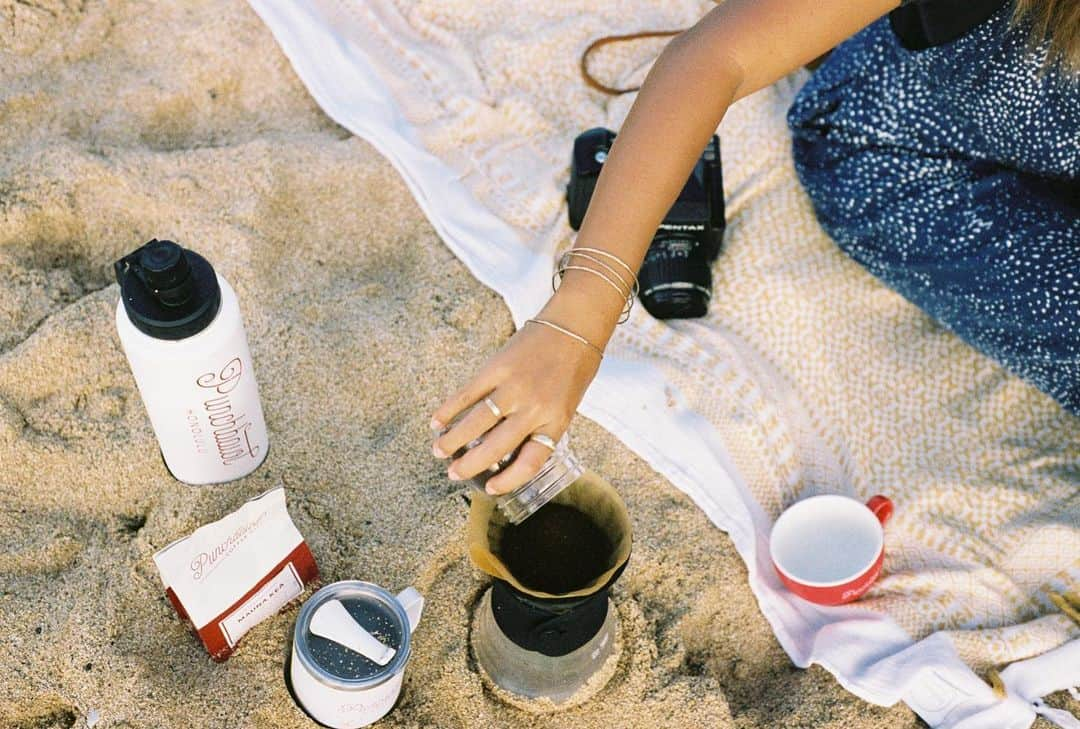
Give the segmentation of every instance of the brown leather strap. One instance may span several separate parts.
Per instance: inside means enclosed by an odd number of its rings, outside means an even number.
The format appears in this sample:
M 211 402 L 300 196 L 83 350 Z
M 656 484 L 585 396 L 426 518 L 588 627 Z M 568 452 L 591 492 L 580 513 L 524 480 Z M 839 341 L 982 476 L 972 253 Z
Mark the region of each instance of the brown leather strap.
M 670 37 L 682 33 L 685 29 L 657 31 L 645 31 L 629 34 L 603 36 L 591 42 L 581 55 L 580 62 L 580 72 L 586 84 L 596 90 L 611 95 L 618 95 L 638 91 L 640 86 L 621 89 L 605 85 L 596 79 L 588 69 L 588 57 L 593 50 L 612 43 L 629 41 L 647 38 Z

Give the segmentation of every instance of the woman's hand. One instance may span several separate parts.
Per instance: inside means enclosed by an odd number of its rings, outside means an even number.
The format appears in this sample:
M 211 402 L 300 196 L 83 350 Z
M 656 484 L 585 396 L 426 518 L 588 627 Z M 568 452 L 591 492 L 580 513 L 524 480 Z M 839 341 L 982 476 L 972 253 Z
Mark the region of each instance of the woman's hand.
M 447 458 L 473 440 L 483 436 L 483 442 L 450 464 L 448 475 L 451 480 L 470 479 L 524 443 L 514 461 L 503 471 L 487 482 L 487 492 L 494 495 L 511 491 L 535 476 L 552 451 L 542 444 L 528 440 L 531 434 L 540 433 L 557 442 L 565 431 L 599 365 L 600 354 L 565 335 L 542 325 L 526 324 L 466 385 L 443 403 L 434 414 L 432 427 L 440 430 L 469 408 L 465 415 L 435 441 L 433 451 L 438 458 Z M 483 400 L 488 397 L 502 413 L 501 421 Z
M 560 332 L 540 324 L 528 323 L 462 388 L 445 401 L 433 414 L 432 429 L 439 431 L 452 423 L 452 427 L 437 438 L 432 449 L 438 458 L 448 458 L 481 435 L 484 441 L 450 464 L 448 475 L 451 480 L 470 479 L 522 445 L 513 463 L 487 482 L 487 491 L 493 495 L 510 492 L 534 476 L 552 452 L 543 444 L 528 440 L 532 434 L 543 434 L 557 442 L 566 430 L 602 359 L 599 351 Z M 574 332 L 602 350 L 613 331 L 625 302 L 599 280 L 570 270 L 560 288 L 537 317 Z M 501 413 L 500 419 L 483 400 L 488 397 Z

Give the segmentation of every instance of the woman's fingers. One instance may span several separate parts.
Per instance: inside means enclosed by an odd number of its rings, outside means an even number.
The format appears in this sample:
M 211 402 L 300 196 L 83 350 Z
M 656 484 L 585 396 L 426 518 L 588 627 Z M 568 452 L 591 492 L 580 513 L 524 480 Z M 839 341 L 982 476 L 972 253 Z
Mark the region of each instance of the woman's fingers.
M 516 457 L 506 469 L 487 482 L 486 489 L 489 494 L 496 495 L 507 493 L 519 487 L 535 476 L 552 453 L 550 449 L 539 443 L 527 439 Z M 527 433 L 524 438 L 529 438 Z
M 517 454 L 505 470 L 486 481 L 490 494 L 506 493 L 520 486 L 535 476 L 551 453 L 551 449 L 539 442 L 529 441 L 530 434 L 540 433 L 558 439 L 565 430 L 589 382 L 596 373 L 597 356 L 568 337 L 553 335 L 544 327 L 528 327 L 518 331 L 501 351 L 484 366 L 483 370 L 435 411 L 432 425 L 439 433 L 433 446 L 434 455 L 441 458 L 457 456 L 447 475 L 456 480 L 475 477 L 510 453 Z M 467 454 L 462 450 L 474 441 L 479 441 Z M 491 408 L 485 398 L 495 405 Z
M 498 424 L 506 413 L 500 412 L 500 417 L 496 416 L 495 411 L 482 401 L 475 405 L 461 418 L 453 426 L 437 437 L 433 445 L 433 452 L 436 457 L 443 458 L 451 457 L 459 450 L 474 440 L 482 436 Z M 495 394 L 488 397 L 494 402 Z
M 485 368 L 468 382 L 464 387 L 452 395 L 437 408 L 432 417 L 431 428 L 436 431 L 442 430 L 462 412 L 479 401 L 495 388 L 495 384 L 487 374 L 488 368 Z
M 473 477 L 515 450 L 528 435 L 530 431 L 530 425 L 521 415 L 509 417 L 483 436 L 482 442 L 452 463 L 448 472 L 451 480 L 459 480 Z

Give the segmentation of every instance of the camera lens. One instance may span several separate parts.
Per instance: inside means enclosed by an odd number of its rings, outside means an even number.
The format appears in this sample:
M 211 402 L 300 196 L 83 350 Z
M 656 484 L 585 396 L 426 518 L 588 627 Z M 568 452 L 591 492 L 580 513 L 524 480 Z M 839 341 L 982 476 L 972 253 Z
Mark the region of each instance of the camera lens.
M 706 314 L 712 291 L 711 268 L 707 253 L 695 236 L 674 234 L 662 230 L 656 236 L 647 253 L 639 273 L 640 291 L 639 297 L 646 310 L 657 319 L 690 318 L 702 317 Z

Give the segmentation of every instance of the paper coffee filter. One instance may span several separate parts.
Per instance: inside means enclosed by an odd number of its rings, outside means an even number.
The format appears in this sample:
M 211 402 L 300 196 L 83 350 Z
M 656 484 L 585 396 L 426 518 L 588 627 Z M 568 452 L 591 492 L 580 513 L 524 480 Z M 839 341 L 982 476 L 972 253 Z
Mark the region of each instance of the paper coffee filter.
M 612 576 L 629 558 L 632 545 L 632 530 L 628 511 L 617 491 L 601 477 L 587 470 L 581 477 L 557 495 L 551 502 L 570 506 L 588 515 L 604 532 L 613 545 L 612 557 L 608 569 L 580 590 L 556 595 L 527 588 L 520 583 L 498 556 L 498 547 L 509 522 L 502 512 L 496 508 L 496 500 L 481 491 L 473 494 L 467 524 L 467 538 L 469 555 L 474 566 L 493 577 L 506 581 L 518 591 L 540 598 L 559 598 L 582 597 L 592 594 L 607 585 Z

